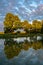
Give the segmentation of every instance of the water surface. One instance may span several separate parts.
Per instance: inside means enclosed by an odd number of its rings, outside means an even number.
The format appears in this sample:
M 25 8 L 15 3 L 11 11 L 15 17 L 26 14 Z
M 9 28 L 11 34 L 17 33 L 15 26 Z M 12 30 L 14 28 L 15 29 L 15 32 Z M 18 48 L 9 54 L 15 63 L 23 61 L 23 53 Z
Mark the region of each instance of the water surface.
M 43 65 L 43 38 L 42 40 L 43 37 L 38 36 L 37 38 L 33 37 L 35 38 L 29 38 L 31 37 L 25 38 L 27 37 L 22 38 L 18 38 L 4 39 L 0 39 L 0 65 L 37 65 L 35 64 L 39 65 Z

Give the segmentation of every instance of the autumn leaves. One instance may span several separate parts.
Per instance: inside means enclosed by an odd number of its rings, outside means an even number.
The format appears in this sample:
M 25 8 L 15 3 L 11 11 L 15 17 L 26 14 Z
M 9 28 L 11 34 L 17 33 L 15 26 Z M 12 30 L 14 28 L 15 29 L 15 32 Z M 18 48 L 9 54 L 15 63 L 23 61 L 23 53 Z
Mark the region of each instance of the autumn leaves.
M 22 23 L 21 21 L 17 15 L 14 15 L 10 13 L 9 13 L 7 14 L 6 14 L 4 22 L 4 32 L 7 32 L 5 33 L 10 32 L 14 32 L 14 29 L 17 29 L 15 30 L 19 29 L 23 29 L 27 32 L 41 32 L 43 28 L 43 19 L 42 21 L 34 20 L 33 20 L 31 25 L 29 22 L 30 21 L 24 20 Z

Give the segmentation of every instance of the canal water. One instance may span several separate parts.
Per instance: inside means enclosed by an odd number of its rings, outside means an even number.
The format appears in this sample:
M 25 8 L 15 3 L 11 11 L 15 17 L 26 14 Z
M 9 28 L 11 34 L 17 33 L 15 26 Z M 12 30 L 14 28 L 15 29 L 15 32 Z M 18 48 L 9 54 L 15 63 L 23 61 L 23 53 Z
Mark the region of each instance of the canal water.
M 29 37 L 25 38 L 27 37 L 20 38 L 16 38 L 4 39 L 0 39 L 0 65 L 43 65 L 43 37 L 37 36 L 37 38 L 33 37 L 34 38 L 30 37 L 32 38 Z

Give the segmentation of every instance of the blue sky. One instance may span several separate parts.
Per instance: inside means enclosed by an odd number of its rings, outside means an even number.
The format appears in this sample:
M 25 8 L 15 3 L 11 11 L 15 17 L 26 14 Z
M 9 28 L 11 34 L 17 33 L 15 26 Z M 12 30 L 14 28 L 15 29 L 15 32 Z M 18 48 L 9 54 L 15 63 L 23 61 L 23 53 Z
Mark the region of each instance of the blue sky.
M 31 21 L 35 19 L 40 19 L 38 20 L 43 19 L 43 0 L 0 0 L 0 22 L 3 22 L 5 17 L 6 13 L 10 12 L 19 16 L 21 19 L 22 20 L 26 19 L 27 20 Z

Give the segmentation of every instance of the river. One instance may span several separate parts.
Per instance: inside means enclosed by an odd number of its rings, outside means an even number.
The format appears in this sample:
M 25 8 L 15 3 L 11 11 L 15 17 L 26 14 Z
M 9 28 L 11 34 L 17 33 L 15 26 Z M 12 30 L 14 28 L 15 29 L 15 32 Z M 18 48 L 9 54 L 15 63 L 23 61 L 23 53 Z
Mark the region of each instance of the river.
M 35 38 L 26 37 L 28 38 L 25 37 L 21 38 L 16 38 L 4 39 L 0 39 L 0 65 L 43 65 L 43 38 L 42 40 L 43 37 L 38 36 L 37 38 L 33 37 Z

